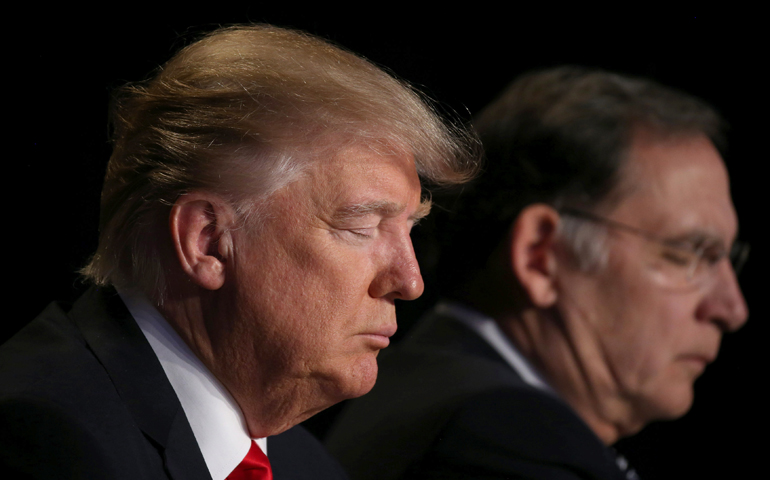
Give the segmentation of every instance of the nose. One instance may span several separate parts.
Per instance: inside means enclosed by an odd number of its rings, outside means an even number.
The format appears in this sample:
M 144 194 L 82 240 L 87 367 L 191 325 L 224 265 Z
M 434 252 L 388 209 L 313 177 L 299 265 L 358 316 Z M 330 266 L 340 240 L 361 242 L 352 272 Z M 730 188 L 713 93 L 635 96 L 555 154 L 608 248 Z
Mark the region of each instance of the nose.
M 385 298 L 389 300 L 413 300 L 420 297 L 424 290 L 424 284 L 411 240 L 407 233 L 406 237 L 399 241 L 398 245 L 391 248 L 385 259 L 383 267 L 373 280 L 369 288 L 369 295 L 375 298 Z
M 746 321 L 748 317 L 748 308 L 739 285 L 734 271 L 729 262 L 725 258 L 716 268 L 718 269 L 714 273 L 716 280 L 710 288 L 708 293 L 699 306 L 696 314 L 699 319 L 715 322 L 722 330 L 728 332 L 738 330 Z

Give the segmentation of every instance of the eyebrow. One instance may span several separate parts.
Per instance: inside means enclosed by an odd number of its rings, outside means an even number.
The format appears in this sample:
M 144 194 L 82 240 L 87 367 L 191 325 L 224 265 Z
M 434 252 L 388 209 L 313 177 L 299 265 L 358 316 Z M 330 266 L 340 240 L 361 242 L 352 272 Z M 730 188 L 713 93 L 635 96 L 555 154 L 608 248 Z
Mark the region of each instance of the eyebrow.
M 336 220 L 347 220 L 366 216 L 372 214 L 376 214 L 385 217 L 394 217 L 404 212 L 406 205 L 387 201 L 370 202 L 346 205 L 338 209 L 333 215 Z M 423 199 L 417 209 L 409 218 L 411 220 L 417 223 L 429 214 L 432 203 L 429 199 Z
M 708 248 L 717 247 L 724 249 L 729 249 L 729 245 L 725 245 L 725 241 L 718 235 L 712 232 L 700 229 L 692 231 L 663 241 L 674 243 L 687 243 L 696 248 L 704 247 Z

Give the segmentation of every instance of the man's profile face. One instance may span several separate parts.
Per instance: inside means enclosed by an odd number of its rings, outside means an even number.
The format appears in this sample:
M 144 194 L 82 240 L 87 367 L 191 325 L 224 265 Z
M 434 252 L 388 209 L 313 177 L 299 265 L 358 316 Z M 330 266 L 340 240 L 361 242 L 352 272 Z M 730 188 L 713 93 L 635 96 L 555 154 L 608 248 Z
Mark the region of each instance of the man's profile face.
M 423 292 L 423 283 L 410 238 L 410 231 L 414 223 L 428 211 L 421 203 L 421 187 L 412 156 L 381 155 L 363 147 L 352 147 L 339 152 L 334 158 L 320 160 L 306 170 L 299 179 L 280 190 L 272 198 L 258 227 L 234 232 L 234 299 L 235 310 L 229 312 L 228 326 L 222 333 L 221 351 L 238 359 L 244 379 L 261 386 L 316 384 L 334 402 L 364 394 L 372 388 L 377 374 L 376 356 L 396 330 L 394 299 L 415 299 Z
M 723 332 L 740 328 L 747 318 L 747 308 L 728 259 L 723 259 L 709 268 L 706 277 L 683 287 L 674 288 L 661 277 L 660 262 L 676 263 L 677 258 L 650 258 L 650 250 L 643 245 L 649 240 L 610 228 L 607 245 L 609 256 L 607 267 L 596 273 L 569 272 L 563 280 L 564 297 L 562 314 L 585 334 L 581 341 L 594 358 L 588 361 L 591 381 L 600 385 L 600 390 L 617 398 L 616 407 L 643 424 L 654 419 L 678 417 L 688 411 L 693 399 L 693 382 L 716 357 Z M 626 174 L 634 186 L 630 194 L 606 214 L 607 218 L 653 234 L 664 241 L 729 249 L 737 233 L 737 220 L 730 196 L 727 172 L 717 151 L 704 135 L 662 140 L 639 135 L 632 145 Z

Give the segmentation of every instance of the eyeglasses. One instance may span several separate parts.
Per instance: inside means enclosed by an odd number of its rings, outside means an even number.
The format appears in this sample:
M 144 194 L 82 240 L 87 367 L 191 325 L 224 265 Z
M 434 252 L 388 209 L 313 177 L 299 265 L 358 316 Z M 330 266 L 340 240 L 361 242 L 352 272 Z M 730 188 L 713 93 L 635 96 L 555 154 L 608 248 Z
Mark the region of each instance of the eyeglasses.
M 679 287 L 700 284 L 711 276 L 715 266 L 724 258 L 729 258 L 737 278 L 749 255 L 750 247 L 747 242 L 735 241 L 728 252 L 723 246 L 706 240 L 694 241 L 671 240 L 662 238 L 649 232 L 584 211 L 571 208 L 560 209 L 560 214 L 596 223 L 611 228 L 624 231 L 646 240 L 646 245 L 650 252 L 651 266 L 660 273 L 661 278 L 669 285 Z

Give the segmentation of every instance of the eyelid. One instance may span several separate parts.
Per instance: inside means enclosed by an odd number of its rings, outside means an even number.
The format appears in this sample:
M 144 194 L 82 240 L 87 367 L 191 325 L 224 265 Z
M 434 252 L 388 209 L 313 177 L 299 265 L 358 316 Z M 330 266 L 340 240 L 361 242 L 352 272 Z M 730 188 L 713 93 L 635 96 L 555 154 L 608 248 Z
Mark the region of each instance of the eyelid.
M 361 228 L 347 229 L 347 231 L 356 235 L 356 236 L 363 237 L 372 237 L 375 229 L 377 228 L 375 227 L 367 227 L 365 228 Z
M 693 261 L 700 257 L 695 252 L 689 249 L 677 248 L 670 248 L 672 249 L 663 252 L 663 257 L 672 262 L 684 266 L 689 264 Z
M 713 246 L 703 250 L 702 256 L 708 263 L 713 265 L 717 263 L 723 259 L 729 256 L 729 252 L 720 246 Z
M 704 240 L 696 244 L 691 243 L 688 245 L 682 242 L 668 242 L 666 246 L 681 255 L 689 255 L 694 257 L 698 260 L 705 260 L 709 265 L 713 265 L 717 263 L 727 256 L 727 251 L 719 244 L 706 245 Z M 666 257 L 675 262 L 685 264 L 684 258 L 676 259 L 669 251 Z

